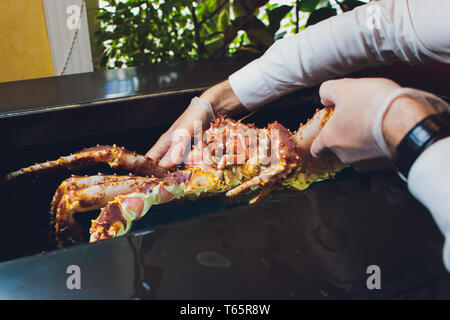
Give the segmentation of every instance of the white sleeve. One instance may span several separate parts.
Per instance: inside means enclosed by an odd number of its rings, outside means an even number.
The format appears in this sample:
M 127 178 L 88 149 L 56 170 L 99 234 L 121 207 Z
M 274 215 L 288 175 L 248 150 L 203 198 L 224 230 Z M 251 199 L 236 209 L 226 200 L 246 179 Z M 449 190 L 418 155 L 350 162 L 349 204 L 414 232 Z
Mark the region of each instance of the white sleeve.
M 448 16 L 450 9 L 450 0 L 386 0 L 368 3 L 351 11 L 331 18 L 309 27 L 294 36 L 276 41 L 262 57 L 253 61 L 230 76 L 229 81 L 234 92 L 245 107 L 252 111 L 260 106 L 294 90 L 315 85 L 323 81 L 349 73 L 366 67 L 392 63 L 398 61 L 406 61 L 414 64 L 435 61 L 450 63 L 450 20 Z
M 408 187 L 411 193 L 424 205 L 428 208 L 441 231 L 446 238 L 443 250 L 443 262 L 450 273 L 450 171 L 449 167 L 450 161 L 450 137 L 438 141 L 425 150 L 414 163 L 410 170 L 408 177 Z

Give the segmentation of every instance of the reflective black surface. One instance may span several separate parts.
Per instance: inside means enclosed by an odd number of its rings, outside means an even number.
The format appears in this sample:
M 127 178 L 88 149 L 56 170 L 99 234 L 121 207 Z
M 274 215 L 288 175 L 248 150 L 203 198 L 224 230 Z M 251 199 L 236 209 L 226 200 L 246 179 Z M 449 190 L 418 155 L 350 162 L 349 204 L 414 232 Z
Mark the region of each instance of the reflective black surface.
M 54 250 L 48 228 L 49 217 L 48 210 L 52 195 L 58 184 L 70 174 L 65 172 L 0 187 L 0 199 L 3 230 L 0 234 L 0 298 L 59 299 L 134 299 L 215 299 L 388 298 L 408 294 L 418 287 L 427 286 L 439 279 L 443 294 L 428 297 L 450 298 L 450 279 L 443 267 L 441 257 L 443 239 L 428 211 L 412 198 L 403 182 L 392 171 L 361 174 L 348 171 L 335 180 L 318 184 L 303 192 L 278 192 L 254 207 L 246 205 L 243 198 L 231 203 L 219 197 L 193 202 L 182 202 L 155 207 L 136 224 L 131 235 L 93 244 L 84 244 L 63 250 Z M 225 60 L 181 64 L 27 81 L 0 85 L 0 134 L 2 138 L 4 155 L 0 158 L 0 174 L 97 144 L 120 144 L 143 154 L 184 109 L 195 94 L 225 78 L 233 71 L 246 63 L 246 59 Z M 292 94 L 267 105 L 247 120 L 261 126 L 276 120 L 294 130 L 311 115 L 318 105 L 317 87 Z M 367 268 L 370 264 L 381 267 L 381 290 L 367 290 Z M 81 269 L 81 290 L 69 290 L 66 285 L 69 265 L 78 265 Z M 99 212 L 78 215 L 85 227 Z M 78 173 L 94 175 L 98 171 L 107 172 L 104 166 Z
M 108 132 L 114 132 L 169 123 L 186 108 L 191 98 L 206 88 L 226 79 L 231 73 L 245 65 L 251 59 L 242 57 L 198 62 L 189 62 L 134 68 L 104 71 L 7 83 L 0 83 L 0 134 L 5 148 L 21 147 L 88 136 Z
M 6 83 L 0 83 L 0 117 L 7 117 L 28 114 L 39 110 L 43 112 L 63 109 L 67 110 L 84 105 L 91 105 L 96 103 L 109 102 L 114 99 L 121 101 L 170 93 L 202 90 L 214 84 L 227 79 L 230 74 L 242 67 L 253 58 L 247 57 L 238 57 L 234 58 L 205 60 L 200 62 L 196 61 L 154 65 L 142 67 L 102 71 L 95 72 Z
M 108 145 L 117 144 L 144 154 L 148 149 L 171 124 L 178 114 L 176 109 L 185 107 L 189 102 L 190 94 L 166 94 L 163 101 L 174 101 L 164 108 L 164 112 L 152 112 L 151 116 L 128 114 L 125 102 L 117 103 L 116 113 L 101 114 L 96 108 L 89 107 L 63 111 L 33 114 L 28 116 L 1 119 L 10 135 L 14 133 L 15 142 L 22 140 L 24 144 L 14 143 L 7 148 L 6 157 L 0 158 L 0 175 L 29 165 L 35 162 L 43 162 L 49 159 L 54 159 L 97 144 Z M 79 175 L 94 175 L 100 172 L 107 174 L 129 174 L 111 170 L 106 164 L 74 172 L 62 171 L 21 180 L 8 184 L 0 184 L 0 200 L 3 204 L 0 211 L 5 213 L 3 222 L 11 227 L 0 233 L 0 243 L 6 243 L 15 238 L 13 244 L 5 247 L 0 251 L 0 262 L 55 249 L 52 237 L 53 233 L 49 225 L 49 209 L 51 200 L 59 184 L 73 173 Z M 263 108 L 246 120 L 253 122 L 262 127 L 276 119 L 293 130 L 297 129 L 300 122 L 304 122 L 313 113 L 317 103 L 313 90 L 306 91 L 290 95 Z M 195 203 L 186 203 L 181 207 L 175 204 L 154 207 L 148 216 L 135 224 L 135 230 L 184 219 L 212 212 L 235 205 L 217 198 Z M 86 114 L 105 118 L 103 131 L 100 124 L 92 121 L 92 126 L 83 126 L 73 122 L 66 124 L 63 120 L 75 112 L 84 118 Z M 73 126 L 80 135 L 69 139 L 57 134 L 51 134 L 55 125 L 68 127 Z M 96 218 L 98 211 L 76 215 L 86 230 L 85 238 L 87 239 L 90 220 Z M 126 125 L 120 125 L 120 120 L 128 117 L 140 119 L 142 127 L 126 129 Z M 42 125 L 49 129 L 35 130 L 36 116 L 42 116 Z M 154 103 L 153 97 L 140 100 L 142 106 Z M 38 138 L 44 142 L 30 144 Z M 18 229 L 23 236 L 17 237 Z M 112 107 L 106 102 L 104 107 Z M 33 121 L 27 118 L 32 117 Z
M 0 298 L 46 298 L 71 299 L 75 298 L 166 299 L 219 299 L 386 298 L 391 297 L 446 274 L 441 262 L 442 239 L 430 215 L 408 193 L 399 179 L 392 172 L 378 172 L 343 181 L 318 185 L 304 192 L 279 192 L 255 206 L 240 206 L 177 223 L 152 228 L 124 237 L 0 264 Z M 66 268 L 70 265 L 78 265 L 81 269 L 81 290 L 68 290 Z M 378 265 L 381 269 L 381 290 L 367 290 L 366 281 L 369 276 L 366 272 L 369 265 Z

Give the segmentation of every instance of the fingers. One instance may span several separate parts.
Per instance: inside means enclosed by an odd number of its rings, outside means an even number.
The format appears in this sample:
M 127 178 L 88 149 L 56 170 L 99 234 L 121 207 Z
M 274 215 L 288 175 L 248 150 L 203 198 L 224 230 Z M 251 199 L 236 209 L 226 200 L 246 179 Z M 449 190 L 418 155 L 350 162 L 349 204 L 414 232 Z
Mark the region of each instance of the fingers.
M 347 93 L 347 90 L 353 86 L 358 79 L 344 78 L 345 79 L 330 80 L 323 82 L 319 89 L 319 93 L 321 101 L 324 106 L 332 106 L 338 104 L 338 100 L 340 100 L 343 94 Z
M 322 104 L 327 107 L 336 105 L 336 97 L 335 99 L 337 87 L 341 80 L 330 80 L 323 82 L 319 90 L 319 94 L 321 99 Z M 322 152 L 327 148 L 325 136 L 326 128 L 330 126 L 330 122 L 332 122 L 331 118 L 324 126 L 319 133 L 317 137 L 316 137 L 311 145 L 310 150 L 311 155 L 316 158 L 319 157 Z
M 215 117 L 211 104 L 208 100 L 202 98 L 194 97 L 187 108 L 166 133 L 162 135 L 155 145 L 147 152 L 147 156 L 154 160 L 162 159 L 159 164 L 162 167 L 169 168 L 177 164 L 179 164 L 182 159 L 187 146 L 190 147 L 191 135 L 198 131 Z
M 170 146 L 165 154 L 162 158 L 159 164 L 161 167 L 168 168 L 172 167 L 181 163 L 186 150 L 190 150 L 191 135 L 189 131 L 185 129 L 180 128 L 175 130 L 172 134 L 169 142 Z
M 326 148 L 327 147 L 326 144 L 324 137 L 323 131 L 325 128 L 322 129 L 322 130 L 313 142 L 310 148 L 311 155 L 316 158 L 320 156 L 320 155 Z
M 335 95 L 336 87 L 338 83 L 340 80 L 330 80 L 322 83 L 319 90 L 319 94 L 321 99 L 321 103 L 325 106 L 331 106 L 335 105 Z
M 158 160 L 165 155 L 167 151 L 168 151 L 171 144 L 171 135 L 169 132 L 170 130 L 164 134 L 160 137 L 153 147 L 146 153 L 147 154 L 145 155 L 154 160 Z
M 160 158 L 159 166 L 166 168 L 170 168 L 181 163 L 186 147 L 190 147 L 192 132 L 195 128 L 195 123 L 193 128 L 186 123 L 177 121 L 167 132 L 163 134 L 152 148 L 148 151 L 146 155 L 153 160 L 159 160 Z M 178 128 L 173 128 L 178 126 Z
M 372 78 L 354 79 L 348 78 L 346 79 L 332 80 L 324 82 L 321 86 L 319 92 L 322 103 L 326 106 L 334 106 L 334 112 L 332 116 L 322 129 L 317 137 L 311 145 L 310 150 L 312 156 L 316 157 L 323 156 L 324 151 L 331 151 L 336 154 L 341 161 L 346 164 L 353 164 L 361 160 L 374 159 L 383 156 L 380 151 L 373 134 L 375 125 L 378 118 L 379 111 L 387 95 L 394 90 L 399 87 L 396 83 L 387 79 L 379 78 Z
M 177 128 L 179 124 L 182 119 L 181 115 L 172 125 L 158 140 L 155 144 L 146 154 L 146 156 L 147 156 L 153 160 L 160 160 L 167 152 L 168 151 L 172 141 L 172 135 L 173 131 Z
M 331 80 L 323 82 L 319 89 L 319 93 L 321 101 L 324 106 L 339 106 L 338 100 L 342 100 L 342 96 L 344 92 L 351 84 L 352 79 L 340 79 L 338 80 Z M 330 135 L 326 135 L 328 131 L 333 131 L 335 127 L 334 125 L 334 121 L 336 117 L 337 109 L 335 109 L 335 113 L 332 117 L 324 126 L 310 147 L 310 151 L 313 157 L 317 158 L 322 153 L 327 150 L 331 146 L 327 145 L 330 143 Z

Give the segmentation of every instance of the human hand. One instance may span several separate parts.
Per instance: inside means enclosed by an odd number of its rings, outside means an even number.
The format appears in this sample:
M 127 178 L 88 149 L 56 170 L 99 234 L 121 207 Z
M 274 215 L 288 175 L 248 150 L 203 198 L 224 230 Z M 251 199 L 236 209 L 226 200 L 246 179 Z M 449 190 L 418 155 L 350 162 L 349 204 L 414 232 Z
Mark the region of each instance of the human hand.
M 162 167 L 169 168 L 179 164 L 182 159 L 186 149 L 190 144 L 191 139 L 195 129 L 208 126 L 210 121 L 214 119 L 216 113 L 220 113 L 226 115 L 231 115 L 243 112 L 246 110 L 242 105 L 234 93 L 228 81 L 223 82 L 205 91 L 200 97 L 195 97 L 185 111 L 159 139 L 153 147 L 145 154 L 153 160 L 160 160 L 159 165 Z
M 355 164 L 378 159 L 387 159 L 392 158 L 398 144 L 410 129 L 418 122 L 427 116 L 436 112 L 431 106 L 416 99 L 401 91 L 399 85 L 387 79 L 377 78 L 369 78 L 365 79 L 352 79 L 332 80 L 323 83 L 320 89 L 321 102 L 326 106 L 335 106 L 335 111 L 311 146 L 311 154 L 316 157 L 326 150 L 332 150 L 344 164 Z
M 191 137 L 194 133 L 196 125 L 200 127 L 207 125 L 210 121 L 214 119 L 215 115 L 210 102 L 204 98 L 194 97 L 188 107 L 184 112 L 173 124 L 159 139 L 153 147 L 147 152 L 147 156 L 154 160 L 161 159 L 159 163 L 161 167 L 169 168 L 180 163 L 186 148 L 190 143 Z

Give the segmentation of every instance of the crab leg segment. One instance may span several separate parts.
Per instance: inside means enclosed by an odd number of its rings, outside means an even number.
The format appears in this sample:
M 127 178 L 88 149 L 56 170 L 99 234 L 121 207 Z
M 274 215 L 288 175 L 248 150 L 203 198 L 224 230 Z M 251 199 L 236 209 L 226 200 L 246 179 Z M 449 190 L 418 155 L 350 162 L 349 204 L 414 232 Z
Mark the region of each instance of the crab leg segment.
M 9 174 L 4 179 L 8 181 L 23 176 L 35 173 L 43 173 L 60 168 L 75 170 L 99 163 L 106 163 L 112 168 L 126 170 L 140 176 L 99 175 L 88 177 L 79 177 L 73 176 L 62 183 L 57 190 L 52 201 L 52 211 L 55 224 L 56 238 L 59 244 L 76 243 L 81 240 L 82 230 L 74 217 L 75 213 L 103 208 L 97 219 L 92 221 L 90 241 L 92 242 L 122 235 L 130 230 L 133 221 L 140 219 L 149 211 L 152 206 L 183 198 L 197 198 L 203 195 L 211 195 L 226 192 L 226 196 L 234 196 L 253 189 L 259 189 L 259 193 L 249 204 L 259 201 L 274 189 L 286 187 L 301 190 L 305 189 L 313 182 L 332 177 L 345 166 L 333 155 L 317 158 L 311 157 L 310 146 L 333 113 L 333 109 L 327 108 L 316 112 L 312 119 L 300 127 L 297 133 L 292 133 L 276 121 L 266 128 L 260 129 L 251 124 L 245 124 L 220 116 L 211 124 L 211 128 L 201 133 L 201 139 L 192 149 L 182 169 L 170 172 L 166 169 L 160 168 L 156 162 L 146 157 L 116 146 L 99 146 L 83 150 L 56 160 L 34 165 Z
M 259 175 L 227 192 L 226 196 L 231 197 L 235 196 L 255 187 L 259 187 L 263 188 L 259 195 L 250 201 L 250 204 L 254 204 L 264 198 L 267 193 L 292 173 L 300 163 L 299 151 L 296 144 L 291 138 L 292 135 L 287 128 L 276 122 L 269 125 L 268 130 L 270 133 L 270 151 L 271 155 L 270 160 L 270 165 L 261 169 L 261 171 Z
M 310 150 L 311 145 L 320 132 L 320 131 L 333 114 L 334 108 L 329 107 L 317 110 L 313 117 L 305 124 L 300 126 L 297 132 L 294 134 L 293 139 L 297 145 L 300 152 L 300 156 L 302 164 L 291 177 L 283 181 L 283 186 L 294 189 L 303 190 L 307 188 L 313 183 L 334 177 L 336 173 L 345 167 L 334 154 L 330 153 L 319 158 L 312 157 Z
M 312 120 L 300 128 L 296 138 L 288 129 L 277 123 L 271 124 L 263 133 L 263 139 L 258 138 L 257 153 L 248 152 L 248 164 L 253 160 L 257 162 L 253 165 L 259 172 L 254 176 L 250 176 L 247 181 L 242 179 L 249 166 L 232 165 L 229 170 L 223 158 L 218 161 L 216 168 L 202 169 L 200 165 L 166 175 L 163 179 L 158 179 L 140 184 L 135 190 L 128 194 L 122 194 L 118 196 L 105 207 L 97 219 L 92 221 L 91 230 L 91 242 L 118 236 L 126 233 L 131 228 L 132 222 L 141 218 L 153 206 L 184 197 L 199 196 L 204 193 L 212 193 L 227 192 L 226 196 L 235 196 L 251 189 L 258 187 L 262 189 L 256 198 L 250 201 L 251 204 L 260 200 L 273 189 L 282 186 L 297 188 L 305 187 L 313 182 L 332 175 L 341 168 L 328 167 L 328 171 L 321 167 L 311 173 L 307 170 L 313 169 L 316 164 L 333 164 L 328 160 L 317 161 L 312 158 L 309 151 L 310 145 L 332 113 L 330 108 L 317 113 Z M 237 152 L 242 153 L 247 150 L 237 149 L 233 145 L 230 149 L 235 151 L 222 157 L 235 157 Z M 230 123 L 234 130 L 243 124 Z M 244 140 L 240 140 L 243 145 L 249 144 Z
M 56 237 L 59 242 L 61 240 L 75 242 L 81 239 L 81 234 L 78 224 L 73 217 L 75 213 L 99 209 L 103 207 L 121 193 L 129 193 L 138 185 L 144 182 L 150 182 L 157 178 L 138 177 L 132 176 L 99 175 L 88 177 L 78 177 L 74 176 L 64 181 L 59 187 L 56 192 L 52 202 L 52 213 L 54 217 Z
M 152 206 L 164 203 L 185 197 L 198 197 L 205 193 L 210 193 L 223 192 L 227 187 L 214 172 L 203 170 L 199 168 L 190 168 L 169 174 L 163 179 L 157 179 L 153 181 L 140 184 L 135 190 L 128 194 L 122 194 L 118 196 L 103 209 L 97 219 L 92 221 L 90 242 L 94 242 L 100 240 L 109 238 L 119 236 L 127 232 L 131 228 L 132 222 L 141 218 L 147 213 Z
M 122 169 L 141 176 L 152 176 L 163 177 L 169 170 L 159 167 L 156 161 L 152 160 L 147 157 L 128 150 L 122 147 L 115 146 L 99 146 L 85 149 L 76 153 L 55 160 L 33 165 L 8 174 L 4 179 L 10 181 L 19 177 L 35 173 L 45 173 L 60 168 L 64 168 L 70 170 L 76 170 L 91 166 L 100 163 L 106 163 L 112 168 Z
M 320 131 L 331 117 L 334 112 L 334 108 L 328 107 L 316 111 L 312 118 L 308 120 L 306 124 L 300 126 L 297 132 L 294 136 L 295 141 L 299 149 L 303 151 L 301 155 L 311 157 L 310 148 L 313 142 L 320 132 Z

